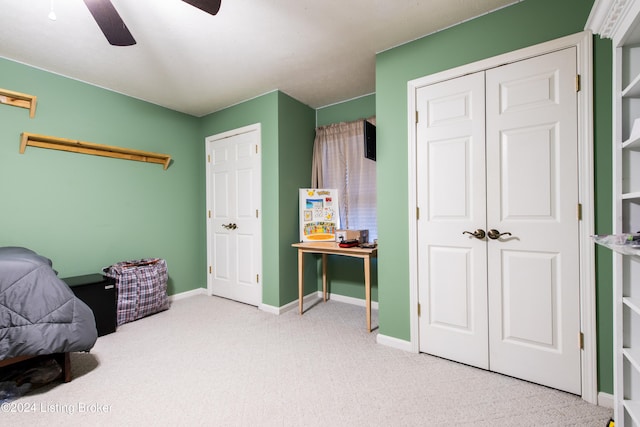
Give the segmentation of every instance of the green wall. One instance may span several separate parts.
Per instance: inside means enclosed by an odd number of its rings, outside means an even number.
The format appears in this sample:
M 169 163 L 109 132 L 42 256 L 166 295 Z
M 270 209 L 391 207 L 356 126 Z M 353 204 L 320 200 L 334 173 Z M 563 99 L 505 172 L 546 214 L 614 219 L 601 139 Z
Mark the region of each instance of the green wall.
M 314 136 L 315 138 L 315 111 L 286 95 L 280 93 L 279 112 L 279 161 L 278 165 L 280 181 L 279 214 L 278 226 L 281 240 L 280 251 L 280 293 L 279 306 L 298 299 L 297 274 L 297 249 L 292 248 L 291 244 L 299 241 L 299 189 L 307 187 L 311 184 L 311 170 Z M 314 291 L 317 278 L 317 269 L 305 269 L 305 294 Z M 305 255 L 308 259 L 313 255 Z
M 276 91 L 201 118 L 192 117 L 90 85 L 0 58 L 0 72 L 3 88 L 38 96 L 36 117 L 31 120 L 26 109 L 0 105 L 0 191 L 4 208 L 0 212 L 0 245 L 28 247 L 52 259 L 61 277 L 93 273 L 117 261 L 146 257 L 166 258 L 169 269 L 169 294 L 206 287 L 206 218 L 204 137 L 256 123 L 261 123 L 263 167 L 263 303 L 278 307 L 297 299 L 297 257 L 290 243 L 297 242 L 298 188 L 309 186 L 316 111 L 280 92 Z M 19 154 L 20 135 L 22 131 L 170 154 L 173 161 L 167 171 L 158 165 L 27 147 L 25 154 Z M 315 287 L 316 273 L 310 268 L 307 281 Z
M 201 138 L 203 142 L 206 137 L 260 122 L 262 133 L 262 180 L 263 298 L 263 304 L 278 307 L 297 299 L 297 253 L 290 245 L 298 241 L 298 188 L 309 186 L 311 171 L 311 161 L 314 133 L 315 111 L 309 107 L 278 91 L 270 93 L 208 115 L 202 119 Z M 315 282 L 315 273 L 309 268 L 308 282 Z
M 594 37 L 594 62 L 593 66 L 594 82 L 594 157 L 595 181 L 594 185 L 595 197 L 595 233 L 600 234 L 608 234 L 612 232 L 613 228 L 612 208 L 613 204 L 612 187 L 612 107 L 612 45 L 611 40 Z M 609 393 L 613 393 L 613 318 L 612 279 L 613 263 L 611 251 L 596 244 L 596 298 L 598 341 L 598 382 L 600 390 Z
M 319 127 L 334 123 L 354 121 L 361 119 L 365 119 L 376 115 L 376 107 L 375 103 L 376 99 L 375 94 L 370 94 L 343 102 L 316 109 L 316 126 Z
M 167 260 L 169 271 L 169 294 L 206 286 L 200 241 L 203 234 L 204 189 L 202 156 L 198 119 L 125 96 L 0 58 L 0 87 L 38 96 L 36 117 L 30 120 L 28 110 L 0 104 L 0 242 L 0 246 L 25 246 L 51 258 L 61 277 L 101 272 L 101 268 L 119 261 L 147 257 L 160 257 Z M 170 154 L 173 160 L 167 171 L 160 165 L 29 147 L 23 155 L 18 153 L 21 132 L 28 132 Z
M 380 307 L 379 311 L 380 333 L 404 340 L 410 340 L 408 241 L 408 217 L 407 82 L 420 77 L 539 43 L 582 31 L 592 6 L 592 1 L 576 0 L 527 0 L 522 2 L 379 54 L 376 61 L 376 89 L 378 200 L 385 200 L 378 206 L 378 220 L 380 249 L 378 278 Z M 611 141 L 610 102 L 605 98 L 610 97 L 610 47 L 604 42 L 597 42 L 594 59 L 598 86 L 596 94 L 603 104 L 594 104 L 596 120 L 595 150 L 602 157 L 596 165 L 598 231 L 610 229 L 610 154 Z M 598 337 L 602 344 L 599 353 L 600 390 L 611 393 L 611 307 L 608 300 L 598 304 Z M 609 292 L 611 273 L 610 264 L 600 256 L 598 260 L 598 297 Z

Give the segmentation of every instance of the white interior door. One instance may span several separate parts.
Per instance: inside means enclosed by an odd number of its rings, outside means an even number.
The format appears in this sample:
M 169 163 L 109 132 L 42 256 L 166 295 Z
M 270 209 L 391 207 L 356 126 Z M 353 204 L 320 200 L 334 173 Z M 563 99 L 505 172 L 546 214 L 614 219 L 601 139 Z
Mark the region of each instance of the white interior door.
M 418 226 L 418 297 L 422 311 L 419 322 L 421 351 L 579 394 L 581 389 L 578 204 L 577 105 L 575 87 L 576 51 L 572 48 L 420 88 L 416 97 L 420 120 L 417 125 L 417 201 L 420 211 Z M 486 236 L 466 234 L 477 229 L 486 232 Z
M 208 255 L 209 271 L 208 288 L 210 294 L 224 297 L 257 306 L 261 303 L 261 227 L 260 214 L 261 204 L 260 149 L 260 128 L 251 127 L 207 138 L 207 153 Z
M 490 70 L 486 72 L 487 117 L 487 228 L 512 233 L 488 242 L 490 366 L 492 370 L 579 394 L 581 390 L 579 260 L 577 106 L 575 79 L 576 73 L 576 53 L 574 47 Z
M 420 326 L 420 350 L 486 369 L 489 367 L 487 305 L 486 240 L 462 232 L 484 229 L 486 221 L 484 74 L 476 73 L 420 89 L 417 97 L 419 114 L 417 133 L 417 155 L 418 205 L 420 209 L 420 219 L 418 223 L 419 299 L 422 310 Z

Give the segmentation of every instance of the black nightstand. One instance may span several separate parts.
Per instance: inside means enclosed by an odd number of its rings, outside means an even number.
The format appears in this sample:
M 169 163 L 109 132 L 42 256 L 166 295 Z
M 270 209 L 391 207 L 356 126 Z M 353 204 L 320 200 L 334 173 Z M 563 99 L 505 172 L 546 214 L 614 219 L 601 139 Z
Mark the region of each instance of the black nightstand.
M 76 276 L 61 279 L 69 286 L 76 296 L 91 308 L 95 317 L 98 336 L 102 336 L 116 331 L 117 312 L 117 295 L 115 279 L 104 276 L 100 274 L 90 274 L 88 275 Z

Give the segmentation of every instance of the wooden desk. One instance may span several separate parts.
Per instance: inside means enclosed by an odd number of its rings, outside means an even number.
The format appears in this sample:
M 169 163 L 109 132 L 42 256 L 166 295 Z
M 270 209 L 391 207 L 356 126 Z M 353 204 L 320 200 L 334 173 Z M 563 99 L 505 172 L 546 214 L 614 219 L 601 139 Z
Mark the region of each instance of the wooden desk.
M 365 294 L 366 304 L 366 312 L 367 330 L 371 333 L 371 293 L 370 262 L 371 258 L 377 256 L 377 248 L 362 248 L 358 247 L 348 248 L 340 248 L 336 242 L 305 242 L 292 244 L 292 246 L 298 248 L 298 276 L 299 298 L 299 314 L 303 315 L 304 279 L 304 253 L 318 254 L 322 254 L 322 272 L 323 294 L 323 301 L 327 301 L 327 255 L 338 255 L 359 258 L 363 259 L 364 263 Z

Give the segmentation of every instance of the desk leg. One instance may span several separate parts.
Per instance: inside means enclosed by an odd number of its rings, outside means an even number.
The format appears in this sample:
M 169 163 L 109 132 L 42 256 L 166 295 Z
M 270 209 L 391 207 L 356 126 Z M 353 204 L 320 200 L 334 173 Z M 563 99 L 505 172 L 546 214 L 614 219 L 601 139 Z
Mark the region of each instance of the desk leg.
M 299 314 L 302 315 L 303 313 L 303 305 L 304 283 L 304 252 L 299 249 L 298 252 L 298 277 L 299 299 Z
M 322 273 L 323 295 L 323 299 L 325 303 L 327 300 L 327 254 L 322 254 Z
M 366 307 L 366 314 L 367 328 L 368 332 L 371 332 L 371 291 L 370 286 L 371 288 L 370 277 L 370 257 L 366 256 L 364 259 L 364 269 L 365 285 Z

